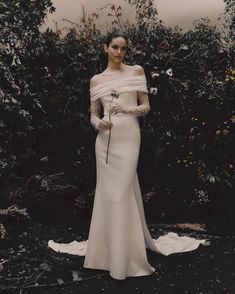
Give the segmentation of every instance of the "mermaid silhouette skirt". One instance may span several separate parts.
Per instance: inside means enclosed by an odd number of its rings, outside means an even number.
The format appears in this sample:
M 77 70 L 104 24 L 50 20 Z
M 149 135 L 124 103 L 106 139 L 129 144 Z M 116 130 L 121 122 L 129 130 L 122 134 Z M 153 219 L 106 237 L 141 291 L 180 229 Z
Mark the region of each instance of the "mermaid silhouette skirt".
M 148 262 L 146 252 L 146 248 L 150 249 L 164 255 L 194 250 L 201 244 L 205 243 L 206 240 L 200 240 L 186 236 L 180 237 L 175 233 L 171 232 L 156 239 L 152 239 L 146 223 L 141 193 L 138 180 L 137 169 L 140 145 L 140 134 L 139 123 L 137 117 L 130 115 L 118 114 L 112 117 L 113 127 L 111 132 L 111 136 L 108 159 L 108 163 L 106 163 L 106 155 L 108 142 L 109 130 L 103 130 L 98 132 L 95 143 L 96 163 L 96 169 L 97 173 L 95 194 L 88 240 L 79 242 L 75 241 L 67 244 L 59 243 L 49 240 L 48 246 L 58 252 L 85 256 L 84 265 L 85 268 L 108 270 L 113 278 L 122 280 L 128 277 L 143 276 L 152 274 L 155 270 Z
M 144 217 L 141 202 L 138 179 L 136 171 L 138 160 L 140 144 L 140 132 L 138 120 L 135 116 L 127 115 L 123 115 L 111 117 L 114 125 L 111 132 L 111 137 L 108 158 L 108 162 L 106 165 L 106 155 L 108 142 L 109 130 L 99 131 L 97 136 L 95 145 L 97 174 L 97 180 L 93 210 L 88 240 L 88 244 L 84 263 L 84 267 L 109 270 L 112 277 L 120 279 L 124 279 L 127 276 L 136 276 L 147 275 L 154 272 L 154 268 L 149 265 L 146 255 L 145 238 L 143 228 Z

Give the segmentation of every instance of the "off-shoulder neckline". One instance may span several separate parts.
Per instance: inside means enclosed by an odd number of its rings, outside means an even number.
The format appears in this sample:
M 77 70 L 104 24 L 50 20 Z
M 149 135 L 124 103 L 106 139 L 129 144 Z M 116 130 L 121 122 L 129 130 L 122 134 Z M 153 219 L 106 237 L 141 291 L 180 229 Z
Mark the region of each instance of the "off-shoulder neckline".
M 141 75 L 125 76 L 126 75 L 116 78 L 118 77 L 116 77 L 112 79 L 110 79 L 110 80 L 99 84 L 95 86 L 90 88 L 90 90 L 92 90 L 96 88 L 98 88 L 111 82 L 120 80 L 124 79 L 128 80 L 133 79 L 145 79 L 146 77 L 145 75 Z

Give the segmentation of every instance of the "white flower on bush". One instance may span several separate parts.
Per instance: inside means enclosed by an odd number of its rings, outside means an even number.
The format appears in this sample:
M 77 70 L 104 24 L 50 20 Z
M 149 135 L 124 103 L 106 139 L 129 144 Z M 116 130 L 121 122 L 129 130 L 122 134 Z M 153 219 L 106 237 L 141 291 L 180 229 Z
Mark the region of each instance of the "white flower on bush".
M 180 49 L 184 50 L 188 50 L 189 48 L 187 44 L 181 44 Z
M 150 89 L 150 93 L 154 95 L 156 95 L 158 91 L 159 90 L 155 87 L 151 87 Z
M 171 136 L 171 132 L 169 131 L 166 132 L 167 136 Z
M 44 68 L 46 73 L 46 77 L 51 77 L 51 75 L 49 71 L 49 69 L 46 65 Z
M 206 178 L 208 180 L 209 180 L 210 183 L 215 183 L 216 179 L 215 176 L 211 175 L 213 174 L 208 174 Z
M 142 51 L 140 50 L 136 50 L 135 53 L 138 54 L 142 54 Z
M 13 56 L 12 62 L 10 66 L 16 66 L 17 65 L 16 62 L 16 58 L 17 57 Z
M 157 73 L 153 72 L 151 75 L 152 78 L 159 77 L 159 73 Z
M 170 68 L 166 70 L 166 74 L 170 76 L 174 75 L 173 74 L 172 68 Z
M 11 65 L 9 66 L 16 66 L 18 64 L 22 65 L 21 64 L 21 62 L 18 56 L 14 55 L 12 61 Z
M 27 117 L 30 119 L 32 119 L 32 117 L 29 112 L 23 109 L 21 109 L 20 111 L 19 109 L 19 114 L 20 114 L 24 117 L 26 118 Z

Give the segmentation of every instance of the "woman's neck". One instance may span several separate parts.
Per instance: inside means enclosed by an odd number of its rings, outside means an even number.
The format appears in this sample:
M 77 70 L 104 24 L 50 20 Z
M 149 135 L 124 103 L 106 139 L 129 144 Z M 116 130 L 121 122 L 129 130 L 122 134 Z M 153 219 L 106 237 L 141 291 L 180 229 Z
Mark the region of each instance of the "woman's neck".
M 112 71 L 112 72 L 116 71 L 120 71 L 124 70 L 125 65 L 122 63 L 117 63 L 109 62 L 107 67 L 106 70 L 108 71 Z

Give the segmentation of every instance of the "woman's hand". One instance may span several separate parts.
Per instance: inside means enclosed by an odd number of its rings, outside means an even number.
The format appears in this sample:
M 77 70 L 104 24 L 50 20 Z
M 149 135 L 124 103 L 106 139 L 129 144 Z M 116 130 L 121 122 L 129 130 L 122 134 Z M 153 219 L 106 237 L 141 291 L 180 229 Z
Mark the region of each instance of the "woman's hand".
M 108 118 L 104 117 L 99 121 L 99 123 L 97 127 L 99 130 L 107 130 L 112 128 L 113 127 L 113 123 L 106 119 Z
M 115 114 L 119 112 L 123 112 L 123 106 L 119 104 L 119 103 L 115 101 L 114 103 L 113 101 L 113 104 L 110 108 L 110 113 L 114 113 Z

